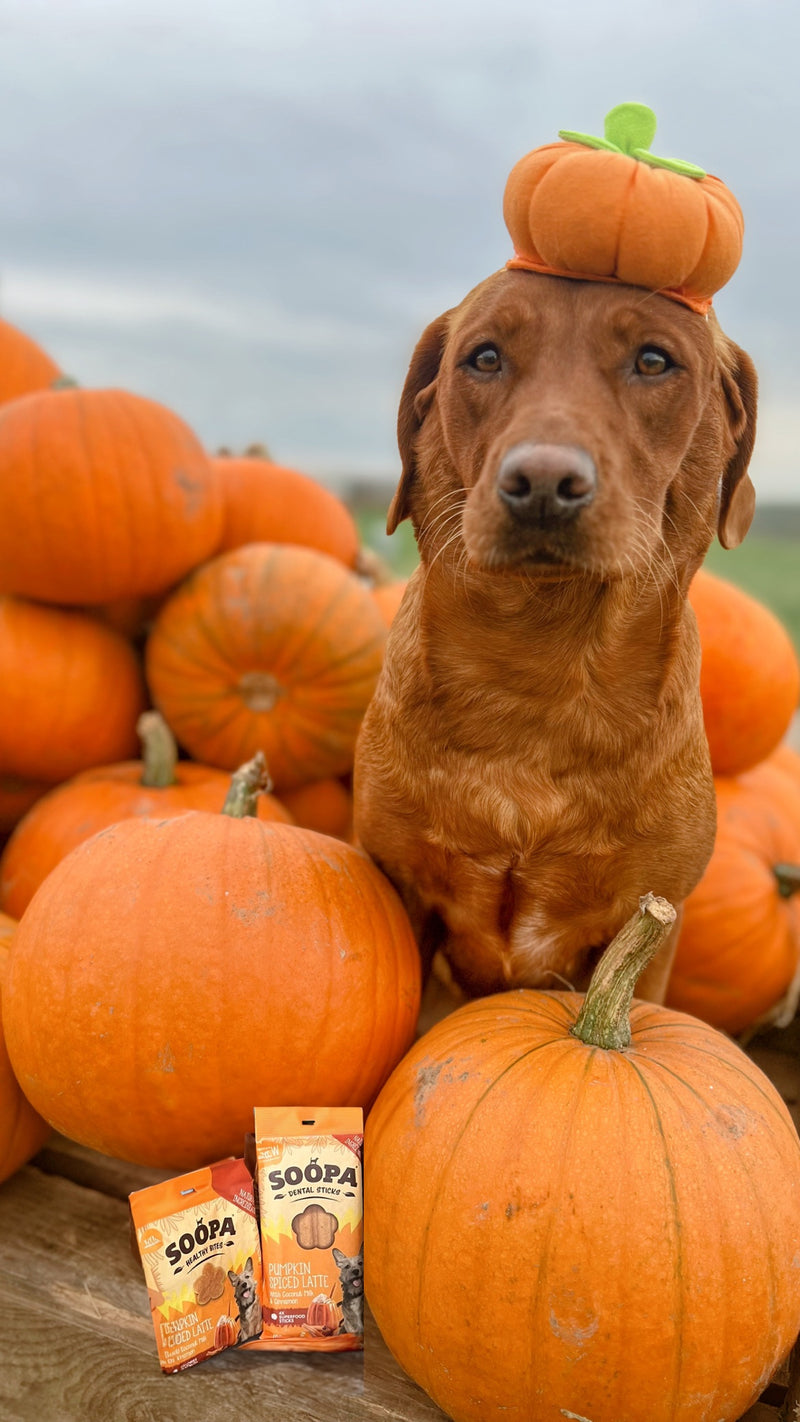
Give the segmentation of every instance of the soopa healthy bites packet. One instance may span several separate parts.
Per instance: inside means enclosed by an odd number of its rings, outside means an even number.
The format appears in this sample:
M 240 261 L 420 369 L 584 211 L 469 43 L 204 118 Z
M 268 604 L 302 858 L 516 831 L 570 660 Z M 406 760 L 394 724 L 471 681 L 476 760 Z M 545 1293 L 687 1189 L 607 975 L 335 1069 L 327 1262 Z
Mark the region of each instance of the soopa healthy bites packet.
M 259 1237 L 253 1178 L 243 1159 L 230 1158 L 134 1193 L 129 1198 L 136 1241 L 145 1274 L 161 1368 L 166 1374 L 183 1370 L 225 1349 L 259 1337 L 262 1327 L 261 1274 Z
M 258 1203 L 262 1248 L 264 1328 L 260 1339 L 247 1348 L 313 1351 L 345 1351 L 363 1348 L 363 1209 L 362 1176 L 363 1113 L 360 1108 L 255 1108 L 255 1143 Z

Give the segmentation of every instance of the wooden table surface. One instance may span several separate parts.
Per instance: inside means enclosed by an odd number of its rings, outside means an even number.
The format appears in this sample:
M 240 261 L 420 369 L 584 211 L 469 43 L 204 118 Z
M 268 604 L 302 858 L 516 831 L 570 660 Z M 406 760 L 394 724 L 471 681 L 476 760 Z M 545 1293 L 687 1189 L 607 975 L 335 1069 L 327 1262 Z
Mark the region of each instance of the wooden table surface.
M 128 1193 L 164 1177 L 165 1173 L 124 1165 L 53 1136 L 34 1162 L 0 1187 L 0 1422 L 246 1422 L 434 1422 L 446 1415 L 400 1371 L 368 1316 L 364 1354 L 243 1354 L 231 1350 L 181 1374 L 165 1377 L 160 1373 L 142 1270 L 130 1247 Z M 777 1039 L 762 1041 L 753 1053 L 778 1086 L 798 1121 L 800 1026 Z M 748 1413 L 746 1422 L 776 1422 L 788 1379 L 784 1374 Z
M 54 1137 L 34 1162 L 0 1187 L 0 1422 L 246 1422 L 389 1422 L 441 1422 L 445 1415 L 404 1375 L 387 1350 L 372 1320 L 368 1318 L 364 1353 L 269 1355 L 228 1351 L 182 1373 L 165 1377 L 160 1371 L 142 1268 L 131 1250 L 127 1194 L 166 1176 L 161 1172 L 123 1165 Z

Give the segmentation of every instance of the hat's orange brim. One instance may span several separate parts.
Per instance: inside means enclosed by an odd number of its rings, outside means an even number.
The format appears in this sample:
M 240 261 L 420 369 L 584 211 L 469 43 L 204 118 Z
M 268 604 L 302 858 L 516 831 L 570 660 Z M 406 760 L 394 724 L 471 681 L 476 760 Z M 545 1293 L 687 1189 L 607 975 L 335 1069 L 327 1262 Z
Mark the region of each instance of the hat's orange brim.
M 525 270 L 568 279 L 630 285 L 630 283 L 622 283 L 617 276 L 601 275 L 559 269 L 515 253 L 514 257 L 507 261 L 506 268 L 510 270 Z M 679 303 L 699 314 L 706 315 L 712 306 L 712 297 L 702 297 L 690 294 L 679 288 L 660 288 L 654 293 Z

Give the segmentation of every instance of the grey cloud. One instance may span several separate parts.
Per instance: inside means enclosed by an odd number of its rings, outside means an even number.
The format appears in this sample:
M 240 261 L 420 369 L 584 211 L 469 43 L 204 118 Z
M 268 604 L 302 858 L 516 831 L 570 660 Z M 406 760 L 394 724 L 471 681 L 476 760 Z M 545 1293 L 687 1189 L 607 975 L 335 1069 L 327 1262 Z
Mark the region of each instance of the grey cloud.
M 747 236 L 743 266 L 716 302 L 724 327 L 754 353 L 761 369 L 767 409 L 781 410 L 765 476 L 790 493 L 796 477 L 788 459 L 798 374 L 796 250 L 799 199 L 794 140 L 800 104 L 795 74 L 800 22 L 793 5 L 735 0 L 645 8 L 625 0 L 553 6 L 471 0 L 407 1 L 401 9 L 375 0 L 233 0 L 206 8 L 181 0 L 0 0 L 0 304 L 87 383 L 127 384 L 175 406 L 210 444 L 264 437 L 285 459 L 314 469 L 395 468 L 394 411 L 407 357 L 421 326 L 504 261 L 510 250 L 500 211 L 504 179 L 515 158 L 567 126 L 598 131 L 606 108 L 623 98 L 643 98 L 659 113 L 661 151 L 697 160 L 727 179 L 746 210 Z

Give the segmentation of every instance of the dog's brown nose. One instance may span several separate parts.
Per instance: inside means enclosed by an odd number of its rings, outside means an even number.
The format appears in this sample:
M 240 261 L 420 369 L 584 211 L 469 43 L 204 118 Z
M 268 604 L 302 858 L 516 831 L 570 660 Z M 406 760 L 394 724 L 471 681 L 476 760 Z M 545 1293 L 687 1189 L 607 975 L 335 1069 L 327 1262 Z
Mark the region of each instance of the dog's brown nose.
M 515 517 L 528 522 L 546 523 L 555 520 L 560 521 L 574 517 L 594 499 L 597 487 L 597 471 L 593 460 L 585 450 L 574 446 L 539 443 L 525 443 L 516 446 L 507 452 L 500 465 L 497 478 L 498 495 Z

